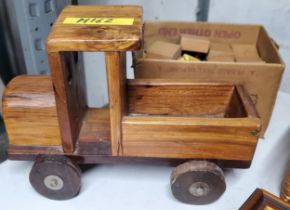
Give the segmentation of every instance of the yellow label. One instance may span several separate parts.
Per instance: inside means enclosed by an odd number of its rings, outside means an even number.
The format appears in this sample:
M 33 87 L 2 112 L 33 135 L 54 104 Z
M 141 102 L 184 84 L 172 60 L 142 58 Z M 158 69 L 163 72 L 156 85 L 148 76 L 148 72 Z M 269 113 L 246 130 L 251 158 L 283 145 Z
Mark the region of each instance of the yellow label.
M 86 25 L 132 25 L 134 22 L 134 18 L 116 18 L 98 17 L 93 18 L 81 17 L 67 17 L 63 22 L 63 24 L 67 24 Z

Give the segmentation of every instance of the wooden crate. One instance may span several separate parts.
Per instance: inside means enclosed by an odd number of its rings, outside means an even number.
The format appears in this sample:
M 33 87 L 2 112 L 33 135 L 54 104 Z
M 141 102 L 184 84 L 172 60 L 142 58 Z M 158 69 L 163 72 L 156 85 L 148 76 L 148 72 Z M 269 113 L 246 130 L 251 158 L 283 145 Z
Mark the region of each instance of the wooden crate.
M 290 203 L 290 166 L 288 163 L 288 166 L 286 167 L 288 167 L 283 180 L 281 190 L 281 196 L 286 202 Z
M 266 191 L 262 189 L 256 189 L 253 193 L 245 202 L 241 207 L 240 210 L 288 210 L 290 209 L 290 205 L 285 202 L 281 199 Z

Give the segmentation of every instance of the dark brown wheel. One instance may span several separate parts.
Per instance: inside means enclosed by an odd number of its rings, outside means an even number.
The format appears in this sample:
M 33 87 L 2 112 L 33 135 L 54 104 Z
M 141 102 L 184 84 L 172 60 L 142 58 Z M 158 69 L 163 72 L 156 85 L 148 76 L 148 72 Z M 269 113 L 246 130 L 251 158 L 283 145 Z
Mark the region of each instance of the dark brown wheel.
M 189 161 L 178 166 L 172 171 L 171 178 L 171 189 L 173 194 L 176 199 L 182 202 L 192 204 L 207 204 L 213 202 L 219 198 L 224 192 L 226 187 L 224 177 L 223 170 L 214 163 L 206 161 Z
M 64 156 L 38 156 L 31 170 L 29 178 L 31 184 L 37 192 L 46 197 L 52 199 L 58 200 L 62 200 L 69 199 L 75 196 L 79 193 L 81 184 L 80 185 L 80 180 L 81 172 L 80 168 L 75 164 L 68 158 Z

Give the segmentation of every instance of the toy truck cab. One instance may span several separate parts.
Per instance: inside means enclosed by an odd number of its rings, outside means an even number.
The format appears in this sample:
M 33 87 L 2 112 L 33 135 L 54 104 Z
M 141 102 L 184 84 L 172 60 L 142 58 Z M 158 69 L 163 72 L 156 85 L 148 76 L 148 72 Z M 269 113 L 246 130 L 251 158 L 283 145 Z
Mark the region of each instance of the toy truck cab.
M 253 104 L 247 92 L 242 85 L 236 85 L 228 83 L 195 83 L 189 80 L 170 80 L 126 79 L 126 51 L 138 50 L 142 44 L 142 8 L 135 6 L 69 6 L 64 9 L 53 26 L 47 40 L 47 52 L 52 76 L 19 76 L 12 80 L 7 87 L 3 99 L 4 118 L 9 138 L 8 158 L 19 160 L 36 160 L 29 177 L 32 185 L 40 194 L 53 199 L 67 199 L 76 195 L 80 189 L 80 170 L 77 164 L 96 163 L 144 161 L 166 162 L 177 165 L 172 174 L 171 179 L 172 192 L 178 200 L 189 203 L 202 204 L 216 200 L 225 191 L 225 183 L 221 167 L 231 167 L 242 168 L 249 167 L 255 150 L 260 129 L 260 120 Z M 108 86 L 109 108 L 88 108 L 85 98 L 83 71 L 78 64 L 78 55 L 79 51 L 101 51 L 105 53 Z

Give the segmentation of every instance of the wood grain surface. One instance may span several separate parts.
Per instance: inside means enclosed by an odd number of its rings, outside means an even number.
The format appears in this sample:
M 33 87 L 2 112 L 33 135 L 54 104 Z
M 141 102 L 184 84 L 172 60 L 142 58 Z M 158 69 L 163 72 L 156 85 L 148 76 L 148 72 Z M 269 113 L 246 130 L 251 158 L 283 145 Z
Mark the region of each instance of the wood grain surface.
M 48 52 L 69 51 L 116 51 L 137 50 L 140 48 L 142 41 L 142 7 L 138 6 L 109 6 L 79 5 L 77 6 L 69 6 L 65 7 L 57 19 L 52 28 L 47 40 L 47 46 L 46 48 Z M 97 17 L 105 17 L 110 18 L 117 17 L 134 18 L 133 25 L 82 25 L 62 24 L 66 17 L 94 18 Z
M 91 143 L 101 141 L 110 141 L 110 122 L 109 109 L 107 108 L 88 108 L 83 121 L 81 130 L 79 138 L 79 142 L 82 143 Z
M 167 158 L 171 157 L 178 158 L 216 159 L 227 160 L 251 160 L 254 153 L 258 138 L 257 134 L 260 128 L 260 123 L 259 119 L 238 118 L 198 118 L 178 117 L 136 116 L 125 116 L 122 123 L 123 131 L 123 151 L 125 156 L 163 157 Z
M 231 96 L 234 90 L 234 86 L 230 84 L 224 85 L 225 84 L 206 83 L 202 84 L 186 81 L 180 82 L 169 80 L 138 80 L 128 80 L 128 85 L 127 89 L 129 113 L 159 115 L 186 116 L 194 115 L 192 116 L 219 117 L 224 117 Z
M 105 52 L 107 74 L 109 98 L 110 122 L 111 137 L 112 155 L 114 156 L 118 155 L 122 155 L 122 133 L 121 122 L 122 118 L 126 111 L 125 98 L 125 86 L 126 82 L 125 78 L 126 74 L 126 54 L 123 52 Z
M 57 109 L 59 125 L 61 132 L 61 136 L 63 148 L 66 153 L 74 152 L 76 142 L 78 138 L 83 118 L 86 108 L 85 88 L 84 81 L 84 72 L 80 67 L 78 61 L 78 52 L 67 52 L 65 53 L 57 52 L 54 53 L 48 53 L 48 59 L 50 67 L 51 73 L 51 79 L 53 87 Z
M 59 128 L 53 91 L 50 78 L 47 76 L 18 76 L 8 83 L 3 96 L 3 115 L 9 139 L 9 144 L 18 145 L 29 145 L 54 146 L 61 145 L 61 142 Z
M 159 158 L 141 157 L 137 157 L 113 156 L 110 154 L 105 154 L 97 153 L 98 149 L 94 147 L 93 148 L 91 143 L 81 143 L 83 144 L 78 144 L 76 149 L 73 154 L 64 154 L 68 157 L 74 160 L 79 164 L 114 164 L 118 163 L 135 164 L 165 165 L 170 166 L 176 166 L 185 162 L 193 159 L 189 158 Z M 19 145 L 21 146 L 13 145 L 9 145 L 8 150 L 8 158 L 11 160 L 23 160 L 34 161 L 39 154 L 58 155 L 63 156 L 62 146 L 45 146 L 47 147 L 39 146 L 27 146 Z M 235 160 L 226 160 L 208 159 L 208 161 L 214 162 L 223 168 L 249 168 L 251 164 L 251 161 Z M 79 147 L 84 147 L 80 149 Z

